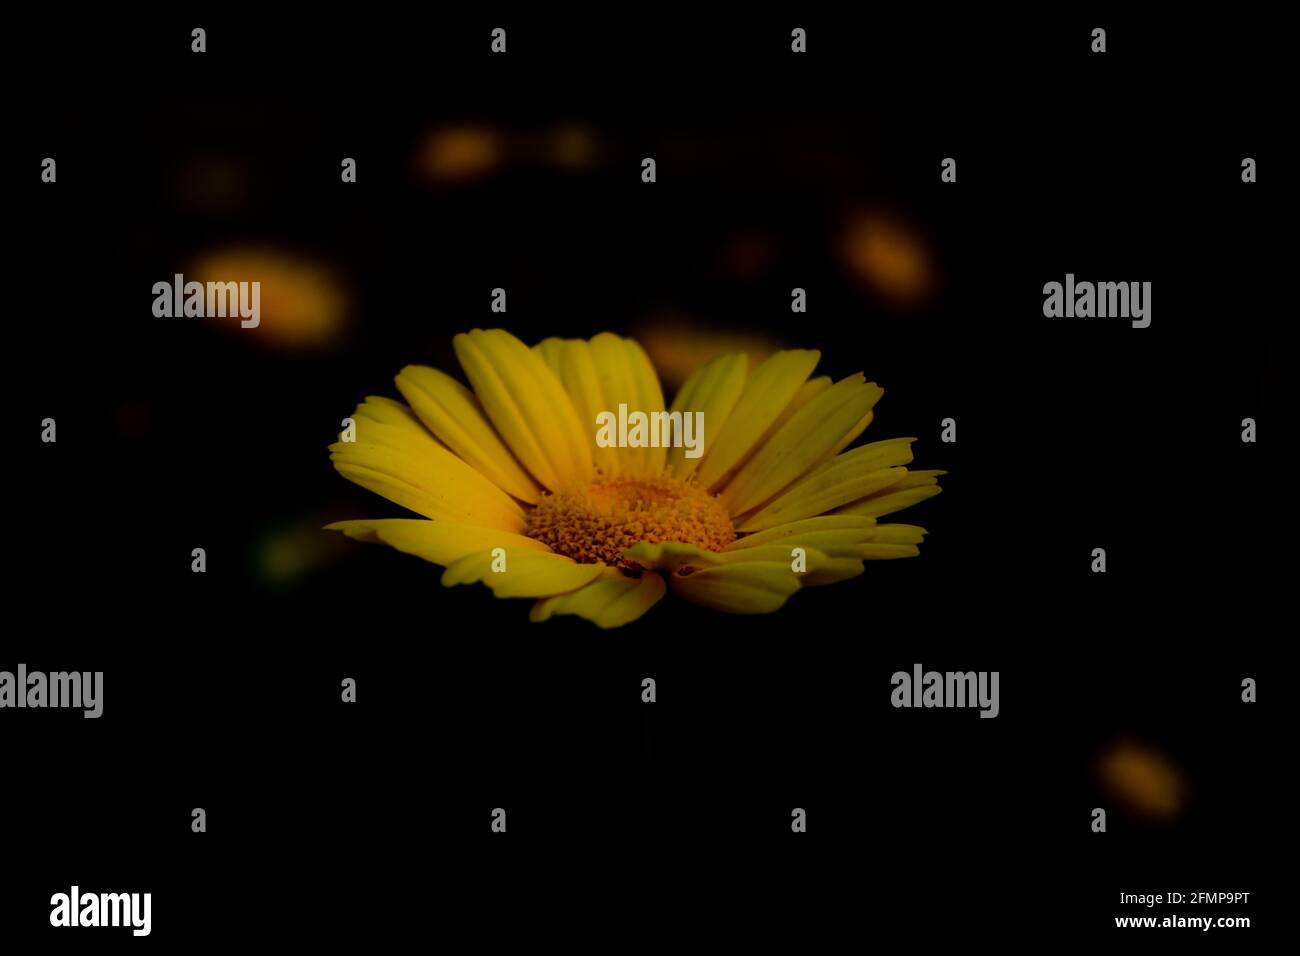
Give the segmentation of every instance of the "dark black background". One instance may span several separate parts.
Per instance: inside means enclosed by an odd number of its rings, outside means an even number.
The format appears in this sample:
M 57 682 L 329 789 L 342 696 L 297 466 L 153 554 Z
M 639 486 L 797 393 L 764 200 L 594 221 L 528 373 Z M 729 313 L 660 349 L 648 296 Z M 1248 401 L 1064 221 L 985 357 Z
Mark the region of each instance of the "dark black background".
M 1275 35 L 1266 22 L 1146 24 L 1123 18 L 680 16 L 641 10 L 625 18 L 301 16 L 14 23 L 6 158 L 11 246 L 5 396 L 12 415 L 4 668 L 104 670 L 105 716 L 5 710 L 3 932 L 87 948 L 134 941 L 125 930 L 48 932 L 49 895 L 69 888 L 152 891 L 155 947 L 274 938 L 380 945 L 409 937 L 580 941 L 612 924 L 614 946 L 707 916 L 709 941 L 782 932 L 808 948 L 861 940 L 1146 934 L 1113 928 L 1119 891 L 1251 890 L 1251 904 L 1180 912 L 1253 917 L 1233 946 L 1266 935 L 1280 819 L 1273 810 L 1286 673 L 1279 665 L 1280 512 L 1289 489 L 1277 466 L 1282 260 Z M 875 563 L 856 581 L 799 595 L 777 615 L 736 619 L 667 599 L 636 624 L 608 633 L 571 618 L 530 627 L 526 602 L 495 601 L 483 588 L 443 590 L 431 565 L 361 544 L 288 589 L 261 584 L 248 557 L 266 529 L 298 519 L 399 515 L 398 509 L 336 476 L 325 453 L 342 417 L 408 362 L 453 369 L 452 334 L 501 323 L 526 340 L 624 330 L 662 308 L 823 350 L 822 373 L 865 372 L 887 389 L 868 436 L 917 435 L 917 467 L 947 468 L 943 495 L 899 516 L 931 531 L 919 560 Z M 200 324 L 153 319 L 150 287 L 210 243 L 264 238 L 311 251 L 346 277 L 357 298 L 345 348 L 288 358 Z M 526 130 L 582 120 L 613 144 L 607 161 L 585 176 L 519 168 L 454 191 L 414 182 L 408 158 L 429 125 L 459 119 Z M 844 278 L 832 240 L 842 210 L 862 201 L 901 211 L 933 241 L 943 283 L 921 310 L 890 310 Z M 1114 811 L 1106 835 L 1090 833 L 1094 757 L 1121 735 L 1149 740 L 1185 770 L 1193 801 L 1175 823 L 1146 827 Z M 918 661 L 928 668 L 1001 671 L 1001 715 L 891 709 L 889 675 Z M 1065 276 L 1153 282 L 1153 325 L 1043 319 L 1042 287 Z M 169 186 L 190 157 L 214 153 L 247 163 L 255 188 L 248 208 L 214 216 L 180 209 Z M 753 282 L 720 276 L 715 256 L 738 227 L 776 237 L 772 269 Z M 639 158 L 682 138 L 711 159 L 640 183 Z M 809 155 L 848 158 L 844 175 L 821 175 Z M 495 285 L 510 289 L 506 321 L 486 307 Z M 510 30 L 507 57 L 486 52 L 494 25 Z M 809 55 L 788 53 L 791 26 L 809 29 Z M 1091 26 L 1108 27 L 1109 53 L 1088 53 Z M 788 313 L 793 285 L 809 289 L 809 314 Z M 342 155 L 358 158 L 359 183 L 337 181 Z M 36 422 L 57 418 L 59 443 L 39 444 Z M 208 28 L 208 54 L 188 52 L 193 25 Z M 1240 183 L 1241 157 L 1259 160 L 1260 183 Z M 1259 679 L 1260 703 L 1240 703 L 1244 676 Z M 1260 444 L 1239 441 L 1244 416 L 1259 420 Z M 339 703 L 342 677 L 357 678 L 358 704 Z M 57 185 L 38 181 L 45 155 L 59 160 Z M 144 426 L 123 431 L 122 406 L 144 410 Z M 958 183 L 939 182 L 942 157 L 958 158 Z M 190 548 L 207 548 L 208 573 L 190 573 Z M 794 806 L 808 809 L 809 833 L 789 832 Z M 642 677 L 658 680 L 658 703 L 640 703 Z M 189 832 L 194 806 L 207 809 L 209 833 Z M 496 806 L 508 809 L 509 833 L 488 831 Z M 1092 548 L 1107 548 L 1108 573 L 1090 573 Z M 959 442 L 938 441 L 946 416 L 957 418 Z

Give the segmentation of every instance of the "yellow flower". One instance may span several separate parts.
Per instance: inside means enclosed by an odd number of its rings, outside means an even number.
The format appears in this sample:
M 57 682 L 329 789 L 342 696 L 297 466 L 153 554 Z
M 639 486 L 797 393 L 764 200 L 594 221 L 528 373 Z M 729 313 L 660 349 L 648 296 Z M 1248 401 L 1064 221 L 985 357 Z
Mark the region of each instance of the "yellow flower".
M 867 427 L 883 390 L 858 373 L 833 384 L 828 376 L 809 378 L 821 355 L 808 349 L 777 352 L 750 371 L 744 354 L 722 356 L 696 370 L 666 407 L 658 377 L 640 345 L 607 332 L 585 341 L 550 338 L 531 348 L 504 330 L 475 330 L 454 337 L 455 350 L 471 389 L 432 367 L 408 366 L 395 377 L 406 403 L 370 396 L 354 411 L 355 432 L 329 447 L 341 475 L 425 517 L 343 521 L 328 526 L 360 540 L 383 543 L 445 567 L 443 585 L 484 583 L 498 596 L 535 598 L 532 621 L 573 613 L 609 629 L 637 619 L 664 596 L 667 585 L 690 602 L 733 613 L 766 613 L 778 609 L 800 587 L 833 583 L 862 574 L 865 560 L 916 556 L 924 529 L 875 520 L 937 494 L 939 471 L 909 471 L 911 437 L 847 448 Z M 599 416 L 622 405 L 639 412 L 702 412 L 703 445 L 667 447 L 607 447 L 597 440 Z

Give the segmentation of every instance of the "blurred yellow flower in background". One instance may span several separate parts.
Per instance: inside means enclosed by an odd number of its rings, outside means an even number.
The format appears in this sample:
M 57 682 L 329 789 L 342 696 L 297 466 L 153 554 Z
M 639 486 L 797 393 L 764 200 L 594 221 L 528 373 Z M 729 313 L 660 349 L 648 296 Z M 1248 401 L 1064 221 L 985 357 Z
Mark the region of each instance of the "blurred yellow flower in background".
M 664 384 L 673 387 L 681 386 L 704 363 L 729 353 L 744 353 L 751 368 L 781 349 L 781 344 L 771 337 L 760 333 L 700 328 L 683 320 L 670 318 L 645 322 L 635 329 L 635 338 L 644 348 Z
M 344 330 L 348 297 L 331 270 L 299 254 L 289 251 L 251 246 L 232 246 L 211 251 L 197 257 L 187 270 L 188 277 L 201 282 L 223 282 L 233 278 L 260 283 L 260 323 L 241 332 L 258 338 L 265 344 L 290 351 L 316 349 L 336 343 Z

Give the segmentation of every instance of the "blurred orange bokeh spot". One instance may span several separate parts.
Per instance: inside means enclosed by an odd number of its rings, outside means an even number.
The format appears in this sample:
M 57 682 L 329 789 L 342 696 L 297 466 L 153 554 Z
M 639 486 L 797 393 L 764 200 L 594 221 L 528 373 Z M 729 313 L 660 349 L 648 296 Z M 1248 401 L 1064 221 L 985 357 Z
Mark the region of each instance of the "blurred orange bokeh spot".
M 1184 804 L 1185 786 L 1182 774 L 1163 756 L 1152 748 L 1130 741 L 1117 743 L 1104 752 L 1098 761 L 1097 768 L 1101 782 L 1110 795 L 1136 816 L 1151 819 L 1170 819 L 1180 812 Z
M 880 213 L 861 213 L 849 219 L 844 229 L 841 242 L 841 252 L 849 271 L 875 295 L 894 305 L 910 306 L 919 304 L 931 295 L 935 284 L 935 269 L 929 245 L 920 234 L 902 221 Z
M 260 324 L 240 331 L 271 345 L 290 349 L 323 347 L 337 341 L 345 325 L 347 296 L 330 269 L 288 251 L 249 247 L 232 247 L 212 251 L 199 256 L 187 271 L 188 277 L 201 282 L 260 281 Z
M 419 148 L 417 159 L 418 172 L 424 177 L 439 183 L 461 183 L 493 174 L 504 162 L 505 145 L 502 136 L 491 127 L 465 125 L 435 129 L 427 135 Z
M 589 127 L 574 124 L 559 126 L 550 135 L 548 145 L 549 158 L 560 169 L 574 172 L 588 170 L 597 163 L 599 148 L 595 134 Z

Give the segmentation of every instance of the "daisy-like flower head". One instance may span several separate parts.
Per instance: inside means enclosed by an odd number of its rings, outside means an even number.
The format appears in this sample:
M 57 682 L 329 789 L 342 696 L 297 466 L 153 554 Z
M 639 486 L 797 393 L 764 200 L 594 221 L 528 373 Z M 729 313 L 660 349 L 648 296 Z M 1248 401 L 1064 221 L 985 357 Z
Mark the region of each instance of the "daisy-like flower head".
M 484 583 L 499 597 L 533 598 L 532 621 L 573 613 L 608 629 L 636 620 L 672 589 L 687 601 L 736 614 L 774 612 L 802 587 L 834 583 L 863 574 L 866 560 L 916 556 L 924 529 L 876 520 L 937 494 L 940 471 L 909 470 L 912 437 L 850 446 L 869 425 L 883 390 L 859 373 L 834 383 L 827 377 L 810 377 L 821 355 L 809 350 L 781 351 L 751 370 L 744 354 L 721 356 L 694 372 L 668 407 L 651 362 L 637 342 L 605 332 L 589 340 L 548 339 L 531 348 L 504 330 L 475 330 L 454 337 L 455 350 L 471 388 L 433 367 L 407 366 L 395 379 L 406 403 L 370 396 L 353 413 L 355 432 L 329 447 L 341 475 L 424 517 L 343 521 L 328 526 L 360 540 L 383 543 L 443 566 L 443 585 Z M 605 447 L 596 441 L 602 414 L 622 406 L 635 411 L 702 413 L 703 442 L 695 447 Z

